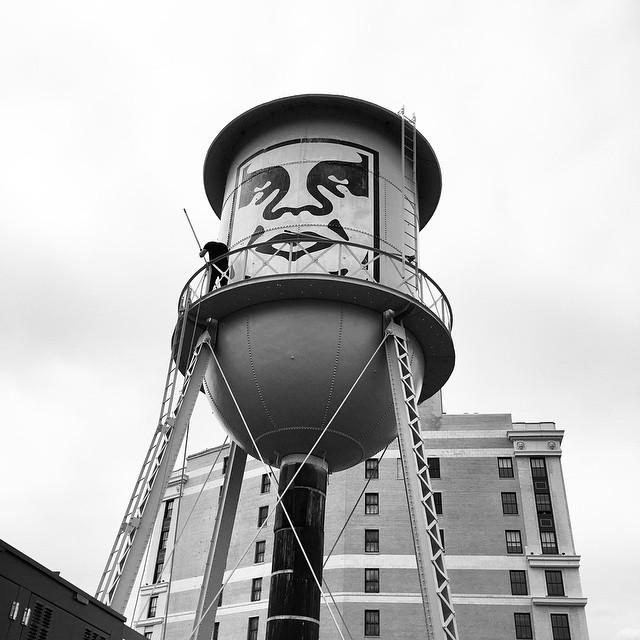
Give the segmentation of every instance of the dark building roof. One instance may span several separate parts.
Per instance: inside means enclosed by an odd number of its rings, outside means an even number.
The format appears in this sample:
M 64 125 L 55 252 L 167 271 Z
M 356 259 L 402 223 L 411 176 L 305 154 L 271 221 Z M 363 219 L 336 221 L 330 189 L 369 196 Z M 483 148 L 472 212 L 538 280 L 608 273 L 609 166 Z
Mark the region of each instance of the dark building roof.
M 50 640 L 136 640 L 143 640 L 143 636 L 124 624 L 126 618 L 61 577 L 58 573 L 49 570 L 0 539 L 0 638 L 20 637 L 21 630 L 28 629 L 28 638 L 46 638 Z

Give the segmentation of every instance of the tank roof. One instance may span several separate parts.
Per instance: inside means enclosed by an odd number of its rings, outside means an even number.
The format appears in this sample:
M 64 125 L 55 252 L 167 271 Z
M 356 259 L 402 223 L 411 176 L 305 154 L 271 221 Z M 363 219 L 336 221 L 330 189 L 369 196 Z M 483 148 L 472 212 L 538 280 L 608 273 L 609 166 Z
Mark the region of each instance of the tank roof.
M 378 128 L 383 127 L 392 136 L 400 140 L 401 132 L 401 116 L 376 104 L 362 100 L 345 96 L 324 94 L 305 94 L 277 99 L 257 106 L 243 113 L 223 128 L 211 144 L 206 156 L 204 166 L 204 182 L 206 195 L 216 215 L 221 216 L 227 174 L 229 165 L 236 149 L 254 127 L 281 117 L 291 118 L 291 116 L 322 112 L 335 114 L 340 112 L 354 116 L 361 120 L 365 119 Z M 442 184 L 440 168 L 435 153 L 427 140 L 420 132 L 416 130 L 417 148 L 417 181 L 420 228 L 424 227 L 434 213 L 440 197 Z

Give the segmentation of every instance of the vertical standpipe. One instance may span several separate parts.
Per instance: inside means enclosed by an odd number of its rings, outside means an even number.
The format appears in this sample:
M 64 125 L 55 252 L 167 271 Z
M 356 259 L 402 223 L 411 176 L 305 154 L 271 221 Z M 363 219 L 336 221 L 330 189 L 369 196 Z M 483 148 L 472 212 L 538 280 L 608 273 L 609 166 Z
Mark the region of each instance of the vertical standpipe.
M 319 637 L 320 601 L 321 595 L 318 585 L 322 585 L 322 575 L 325 507 L 328 471 L 328 463 L 317 457 L 311 455 L 303 466 L 305 455 L 287 455 L 281 462 L 278 492 L 282 495 L 294 476 L 295 478 L 277 508 L 274 526 L 274 543 L 268 614 L 267 619 L 266 640 L 315 640 Z

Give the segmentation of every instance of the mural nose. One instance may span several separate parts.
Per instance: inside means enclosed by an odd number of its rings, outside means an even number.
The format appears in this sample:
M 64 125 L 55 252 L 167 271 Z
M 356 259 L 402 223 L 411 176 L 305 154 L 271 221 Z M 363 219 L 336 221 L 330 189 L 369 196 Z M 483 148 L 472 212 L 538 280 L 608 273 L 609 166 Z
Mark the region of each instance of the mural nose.
M 295 208 L 282 207 L 277 211 L 279 211 L 283 214 L 290 214 L 294 216 L 298 216 L 301 213 L 306 210 L 308 211 L 308 208 L 303 207 Z
M 296 216 L 305 211 L 310 213 L 313 209 L 317 209 L 319 204 L 308 191 L 305 185 L 298 185 L 293 182 L 290 187 L 286 192 L 280 201 L 276 204 L 274 213 L 284 214 L 289 213 Z

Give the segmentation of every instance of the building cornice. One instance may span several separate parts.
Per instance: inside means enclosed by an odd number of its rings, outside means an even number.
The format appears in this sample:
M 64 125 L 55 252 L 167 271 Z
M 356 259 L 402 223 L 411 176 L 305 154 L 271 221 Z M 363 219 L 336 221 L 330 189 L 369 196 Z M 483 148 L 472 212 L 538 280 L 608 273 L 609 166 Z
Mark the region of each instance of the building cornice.
M 513 443 L 514 449 L 514 455 L 519 456 L 542 455 L 549 456 L 562 456 L 561 445 L 564 434 L 563 430 L 548 429 L 534 430 L 516 430 L 507 430 L 507 437 Z
M 171 487 L 186 483 L 190 477 L 184 472 L 176 474 L 171 477 L 168 483 L 168 487 Z
M 168 590 L 168 582 L 160 582 L 153 584 L 145 585 L 140 588 L 140 595 L 145 596 L 160 595 Z
M 587 598 L 563 597 L 534 597 L 531 599 L 533 605 L 555 607 L 585 607 L 587 603 Z
M 525 557 L 530 567 L 535 568 L 579 568 L 581 556 L 577 555 L 529 555 Z

